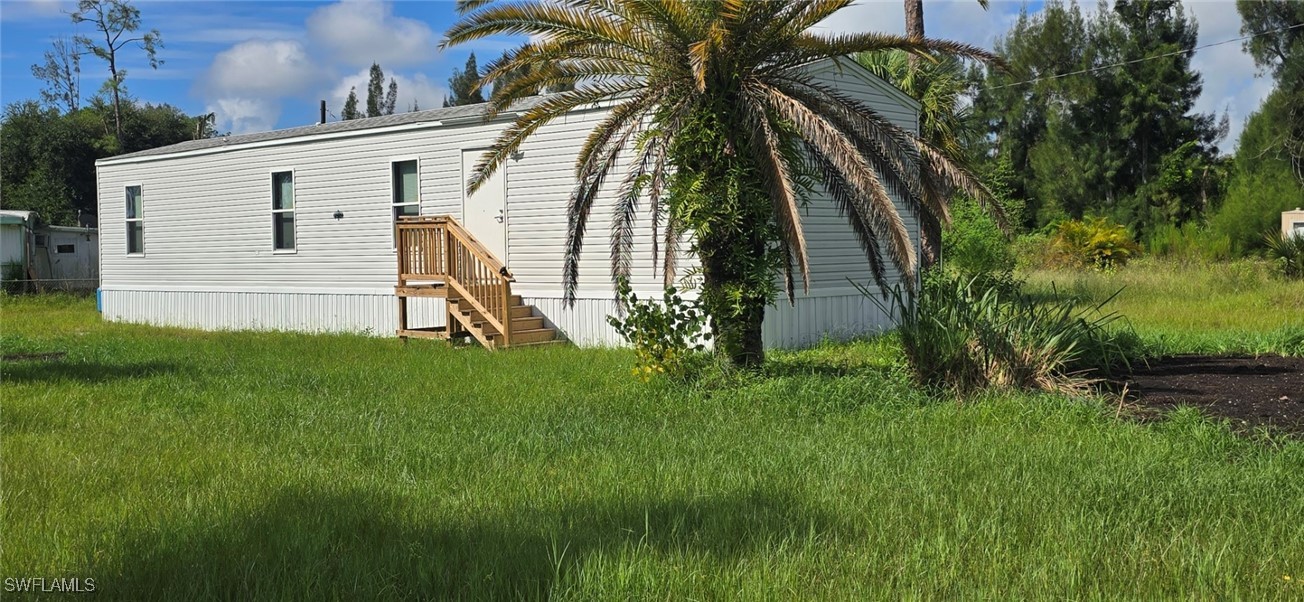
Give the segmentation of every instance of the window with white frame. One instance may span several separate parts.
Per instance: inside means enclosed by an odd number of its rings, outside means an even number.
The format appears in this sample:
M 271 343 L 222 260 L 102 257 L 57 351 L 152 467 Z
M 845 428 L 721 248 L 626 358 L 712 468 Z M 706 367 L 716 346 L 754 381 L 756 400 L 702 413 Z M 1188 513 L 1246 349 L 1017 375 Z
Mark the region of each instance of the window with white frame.
M 125 216 L 126 226 L 126 246 L 127 254 L 144 254 L 143 223 L 143 200 L 142 187 L 138 185 L 125 187 L 125 200 L 126 212 Z
M 399 217 L 420 215 L 418 164 L 417 159 L 392 162 L 392 210 L 393 222 L 397 223 Z
M 296 249 L 295 225 L 294 183 L 293 172 L 277 172 L 272 174 L 272 205 L 273 247 L 274 251 L 292 251 Z

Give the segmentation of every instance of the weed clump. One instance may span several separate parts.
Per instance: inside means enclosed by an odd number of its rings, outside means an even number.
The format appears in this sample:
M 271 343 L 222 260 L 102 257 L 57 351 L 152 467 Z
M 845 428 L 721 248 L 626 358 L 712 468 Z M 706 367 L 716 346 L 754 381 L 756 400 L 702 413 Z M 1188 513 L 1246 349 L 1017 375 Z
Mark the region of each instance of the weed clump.
M 1013 287 L 996 285 L 935 271 L 927 277 L 916 295 L 897 289 L 889 295 L 890 310 L 861 287 L 861 292 L 899 318 L 898 330 L 903 351 L 913 376 L 921 385 L 965 395 L 989 388 L 1085 393 L 1100 375 L 1106 375 L 1139 353 L 1139 339 L 1128 329 L 1113 328 L 1121 316 L 1100 311 L 1113 296 L 1084 311 L 1075 310 L 1073 301 L 1055 293 L 1046 298 L 1033 297 Z

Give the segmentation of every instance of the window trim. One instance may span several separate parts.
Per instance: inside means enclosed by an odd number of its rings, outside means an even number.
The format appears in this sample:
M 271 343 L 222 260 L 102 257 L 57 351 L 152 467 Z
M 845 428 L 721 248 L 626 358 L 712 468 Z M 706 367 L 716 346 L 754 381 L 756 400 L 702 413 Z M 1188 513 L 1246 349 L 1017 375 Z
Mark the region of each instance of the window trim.
M 123 214 L 124 224 L 124 255 L 128 257 L 142 257 L 146 256 L 146 248 L 144 230 L 145 214 L 144 203 L 144 188 L 143 183 L 125 183 L 123 186 L 123 192 L 124 210 Z M 139 188 L 140 209 L 136 217 L 132 218 L 127 217 L 127 191 L 131 188 Z M 137 252 L 131 252 L 130 247 L 130 224 L 134 222 L 140 224 L 141 234 L 141 249 Z
M 398 216 L 395 212 L 395 208 L 415 205 L 417 209 L 417 215 L 421 214 L 422 201 L 421 188 L 421 161 L 418 155 L 393 157 L 389 159 L 389 184 L 391 199 L 389 206 L 389 212 L 391 220 L 391 237 L 392 251 L 397 253 L 397 222 Z M 417 199 L 416 203 L 395 203 L 396 182 L 395 173 L 396 164 L 410 161 L 416 163 Z
M 270 226 L 270 247 L 273 255 L 290 255 L 297 254 L 299 238 L 297 230 L 299 221 L 297 217 L 299 207 L 297 202 L 298 190 L 298 180 L 296 168 L 273 168 L 268 170 L 267 182 L 269 186 L 268 207 L 268 222 Z M 293 218 L 292 233 L 294 245 L 290 248 L 278 249 L 276 245 L 276 217 L 278 213 L 291 213 Z M 275 175 L 289 173 L 291 177 L 292 190 L 291 209 L 276 209 L 276 186 Z

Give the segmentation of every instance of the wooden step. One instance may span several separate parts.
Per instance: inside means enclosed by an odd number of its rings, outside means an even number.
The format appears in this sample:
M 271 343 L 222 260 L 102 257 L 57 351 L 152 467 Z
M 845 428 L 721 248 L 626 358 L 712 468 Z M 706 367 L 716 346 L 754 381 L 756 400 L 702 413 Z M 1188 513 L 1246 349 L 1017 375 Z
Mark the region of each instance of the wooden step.
M 544 327 L 544 321 L 542 317 L 526 317 L 522 318 L 513 318 L 512 325 L 513 332 L 525 330 L 532 330 L 539 329 Z M 497 328 L 485 320 L 467 321 L 473 326 L 491 332 L 497 332 Z
M 512 335 L 511 346 L 552 341 L 556 339 L 556 330 L 549 328 L 540 328 L 518 331 L 513 331 Z M 496 332 L 486 337 L 491 340 L 496 344 L 501 344 L 501 335 Z
M 544 321 L 542 317 L 526 317 L 522 318 L 513 318 L 511 326 L 514 333 L 527 330 L 536 330 L 544 327 Z
M 413 328 L 397 330 L 397 335 L 401 338 L 416 338 L 439 339 L 449 339 L 447 330 L 443 327 L 431 327 L 429 328 Z
M 463 309 L 455 302 L 450 301 L 450 306 L 452 310 L 459 313 L 470 322 L 485 322 L 484 316 L 478 311 L 471 309 Z M 532 306 L 517 306 L 510 309 L 513 319 L 529 318 L 533 317 L 533 310 Z

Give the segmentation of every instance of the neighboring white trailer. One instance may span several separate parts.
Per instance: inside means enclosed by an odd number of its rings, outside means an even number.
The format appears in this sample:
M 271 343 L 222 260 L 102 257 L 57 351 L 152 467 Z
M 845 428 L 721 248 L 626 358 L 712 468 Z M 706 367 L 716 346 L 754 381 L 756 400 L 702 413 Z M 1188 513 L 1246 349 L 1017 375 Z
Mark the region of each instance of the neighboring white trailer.
M 1282 234 L 1283 238 L 1294 237 L 1304 238 L 1304 209 L 1297 208 L 1292 211 L 1286 211 L 1282 213 Z
M 18 276 L 16 280 L 24 280 L 24 290 L 93 290 L 97 289 L 99 272 L 98 257 L 99 250 L 97 229 L 92 227 L 51 226 L 42 223 L 34 211 L 0 211 L 0 264 L 7 266 L 0 277 Z
M 512 290 L 570 340 L 587 346 L 620 342 L 604 318 L 615 311 L 609 272 L 607 227 L 620 178 L 611 178 L 593 210 L 581 262 L 578 303 L 572 308 L 563 307 L 561 286 L 568 199 L 574 183 L 574 161 L 588 133 L 607 113 L 605 106 L 575 112 L 539 130 L 490 184 L 468 199 L 463 192 L 466 177 L 480 151 L 488 147 L 514 113 L 485 124 L 479 106 L 463 106 L 189 142 L 98 161 L 101 276 L 105 319 L 211 329 L 258 329 L 367 332 L 392 336 L 397 328 L 395 219 L 404 215 L 450 215 L 461 221 L 515 276 Z M 810 294 L 799 294 L 794 307 L 782 300 L 768 311 L 764 329 L 767 346 L 802 346 L 826 337 L 841 338 L 887 327 L 890 319 L 849 283 L 871 281 L 867 262 L 852 231 L 826 196 L 815 196 L 804 214 L 812 273 Z M 901 126 L 915 130 L 918 105 L 890 85 L 857 66 L 827 63 L 811 67 L 819 79 L 863 100 Z M 643 237 L 635 248 L 632 283 L 641 296 L 659 294 L 662 279 L 649 237 Z M 409 319 L 436 326 L 446 318 L 443 299 L 422 299 L 411 308 Z M 903 205 L 901 212 L 916 241 L 919 228 Z M 650 230 L 646 215 L 635 228 Z

